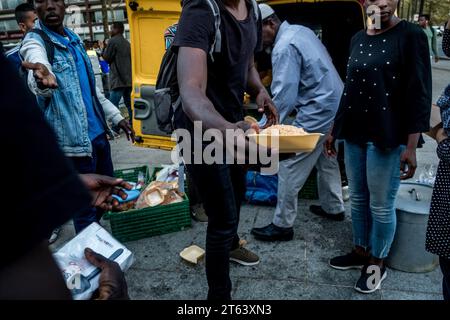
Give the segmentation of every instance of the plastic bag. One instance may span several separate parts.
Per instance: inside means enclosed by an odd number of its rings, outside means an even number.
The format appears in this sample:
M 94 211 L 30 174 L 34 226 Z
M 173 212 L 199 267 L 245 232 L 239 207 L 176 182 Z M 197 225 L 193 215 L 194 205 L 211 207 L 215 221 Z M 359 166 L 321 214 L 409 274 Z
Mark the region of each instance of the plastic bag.
M 246 178 L 246 191 L 245 198 L 250 204 L 265 205 L 275 206 L 277 203 L 278 179 L 278 175 L 262 175 L 258 172 L 252 171 L 248 171 Z
M 118 263 L 124 273 L 134 263 L 134 254 L 119 242 L 98 224 L 94 222 L 66 244 L 53 255 L 57 263 L 63 274 L 67 286 L 69 290 L 78 288 L 76 279 L 81 274 L 86 277 L 94 271 L 96 267 L 92 265 L 85 259 L 84 251 L 87 246 L 94 251 L 108 258 L 120 249 L 124 249 L 114 261 Z M 93 293 L 99 287 L 99 274 L 90 280 L 90 288 L 78 294 L 71 294 L 75 300 L 85 300 L 90 299 Z

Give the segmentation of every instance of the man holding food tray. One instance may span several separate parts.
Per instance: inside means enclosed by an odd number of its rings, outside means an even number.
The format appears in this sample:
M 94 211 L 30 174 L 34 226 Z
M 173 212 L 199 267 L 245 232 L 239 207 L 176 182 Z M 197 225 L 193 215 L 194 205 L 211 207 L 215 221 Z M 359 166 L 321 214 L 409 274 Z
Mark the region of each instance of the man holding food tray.
M 176 130 L 188 132 L 193 140 L 196 132 L 211 129 L 221 132 L 242 132 L 241 136 L 245 142 L 244 132 L 250 128 L 251 124 L 244 121 L 243 108 L 244 91 L 248 88 L 255 97 L 260 111 L 266 113 L 270 123 L 277 123 L 277 114 L 269 95 L 261 82 L 254 64 L 254 53 L 261 50 L 261 23 L 259 11 L 255 1 L 233 0 L 214 1 L 220 15 L 220 28 L 217 28 L 218 22 L 207 1 L 185 1 L 172 49 L 177 53 L 177 74 L 182 107 L 175 110 L 174 121 Z M 229 260 L 247 266 L 259 264 L 259 257 L 242 246 L 237 233 L 239 221 L 240 207 L 245 194 L 245 166 L 234 163 L 218 163 L 208 164 L 202 159 L 191 161 L 195 155 L 201 155 L 207 144 L 201 141 L 199 151 L 182 153 L 187 169 L 200 194 L 208 219 L 205 265 L 209 289 L 208 300 L 231 300 L 232 284 L 229 275 Z M 231 148 L 235 146 L 232 138 Z
M 272 68 L 273 78 L 271 88 L 274 103 L 278 110 L 280 117 L 280 123 L 285 123 L 289 115 L 296 109 L 297 115 L 292 125 L 303 129 L 308 133 L 327 133 L 331 125 L 338 107 L 343 88 L 342 82 L 326 49 L 311 29 L 297 25 L 291 25 L 287 22 L 281 22 L 271 7 L 265 4 L 259 4 L 263 22 L 263 41 L 266 48 L 272 47 Z M 301 152 L 292 157 L 280 162 L 278 190 L 278 200 L 273 222 L 265 227 L 252 229 L 252 233 L 256 239 L 267 241 L 287 241 L 293 239 L 293 225 L 297 214 L 298 194 L 315 166 L 318 171 L 318 184 L 321 206 L 311 206 L 310 210 L 315 214 L 337 221 L 342 221 L 345 217 L 345 210 L 343 205 L 340 174 L 337 159 L 333 157 L 327 157 L 323 151 L 324 136 L 322 136 L 312 152 Z

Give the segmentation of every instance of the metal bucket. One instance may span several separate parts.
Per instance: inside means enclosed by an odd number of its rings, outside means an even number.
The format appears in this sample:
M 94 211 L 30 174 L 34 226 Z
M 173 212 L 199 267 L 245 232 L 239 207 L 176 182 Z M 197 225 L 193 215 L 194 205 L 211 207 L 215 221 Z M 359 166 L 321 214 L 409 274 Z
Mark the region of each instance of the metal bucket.
M 395 237 L 388 257 L 385 263 L 391 268 L 407 272 L 429 272 L 435 269 L 439 262 L 438 257 L 430 253 L 425 250 L 425 243 L 426 231 L 430 208 L 431 203 L 432 187 L 428 185 L 413 183 L 401 183 L 399 191 L 396 199 L 397 227 Z

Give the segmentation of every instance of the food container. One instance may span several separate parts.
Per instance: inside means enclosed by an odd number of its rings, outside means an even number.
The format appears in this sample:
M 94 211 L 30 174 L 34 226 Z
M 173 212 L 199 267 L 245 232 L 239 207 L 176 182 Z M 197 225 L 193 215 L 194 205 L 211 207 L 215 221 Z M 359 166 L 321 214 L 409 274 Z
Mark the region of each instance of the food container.
M 186 248 L 180 253 L 180 257 L 184 260 L 188 262 L 193 264 L 197 264 L 204 256 L 205 254 L 205 250 L 201 248 L 196 245 L 192 245 L 192 246 Z
M 291 153 L 308 152 L 312 152 L 315 148 L 320 138 L 323 134 L 317 133 L 308 133 L 301 135 L 282 135 L 254 134 L 249 134 L 249 137 L 254 139 L 256 142 L 258 144 L 265 147 L 274 147 L 278 149 L 280 153 Z
M 401 183 L 396 200 L 397 227 L 395 237 L 388 257 L 385 263 L 391 268 L 407 272 L 428 272 L 434 270 L 438 264 L 438 257 L 426 251 L 425 246 L 426 231 L 431 203 L 432 187 L 428 185 L 415 183 Z

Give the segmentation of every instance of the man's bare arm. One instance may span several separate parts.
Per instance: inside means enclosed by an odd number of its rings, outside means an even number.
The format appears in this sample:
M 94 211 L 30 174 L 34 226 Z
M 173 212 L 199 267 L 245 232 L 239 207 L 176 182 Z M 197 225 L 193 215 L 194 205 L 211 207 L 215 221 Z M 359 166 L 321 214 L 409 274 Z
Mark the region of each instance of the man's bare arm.
M 227 129 L 237 129 L 236 125 L 227 121 L 217 112 L 212 103 L 206 96 L 207 76 L 207 55 L 205 51 L 195 48 L 181 47 L 178 54 L 177 69 L 178 80 L 183 109 L 191 121 L 202 121 L 203 127 L 205 129 L 215 128 L 224 131 Z

